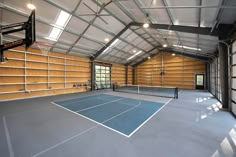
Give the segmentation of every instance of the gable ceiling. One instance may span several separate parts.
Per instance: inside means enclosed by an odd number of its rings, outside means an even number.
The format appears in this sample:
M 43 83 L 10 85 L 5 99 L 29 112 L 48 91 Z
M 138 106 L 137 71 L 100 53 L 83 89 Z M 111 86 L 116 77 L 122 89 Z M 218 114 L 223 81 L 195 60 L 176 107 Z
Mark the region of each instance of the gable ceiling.
M 66 0 L 0 0 L 0 24 L 3 25 L 26 21 L 31 11 L 27 8 L 26 4 L 32 2 L 36 7 L 36 29 L 37 41 L 48 42 L 52 44 L 51 51 L 89 57 L 95 56 L 107 43 L 104 39 L 106 38 L 113 39 L 118 38 L 119 40 L 95 58 L 102 61 L 125 64 L 129 63 L 133 65 L 153 54 L 158 53 L 164 44 L 168 45 L 168 49 L 186 54 L 207 57 L 212 57 L 217 49 L 218 37 L 214 36 L 197 34 L 198 33 L 190 33 L 150 28 L 146 29 L 140 26 L 131 26 L 118 36 L 117 35 L 121 31 L 131 22 L 140 23 L 148 22 L 154 24 L 178 25 L 196 27 L 208 27 L 214 29 L 220 23 L 231 24 L 235 22 L 236 18 L 236 0 L 143 0 L 76 0 L 70 1 Z M 64 29 L 62 27 L 62 32 L 58 40 L 54 41 L 46 39 L 54 26 L 61 10 L 69 13 L 71 17 Z M 20 32 L 8 35 L 4 38 L 5 42 L 12 41 L 19 38 L 24 38 L 24 34 Z M 195 50 L 191 50 L 186 48 L 173 46 L 174 45 L 181 45 L 187 47 L 201 49 L 201 51 Z M 141 53 L 128 60 L 126 60 L 140 51 Z

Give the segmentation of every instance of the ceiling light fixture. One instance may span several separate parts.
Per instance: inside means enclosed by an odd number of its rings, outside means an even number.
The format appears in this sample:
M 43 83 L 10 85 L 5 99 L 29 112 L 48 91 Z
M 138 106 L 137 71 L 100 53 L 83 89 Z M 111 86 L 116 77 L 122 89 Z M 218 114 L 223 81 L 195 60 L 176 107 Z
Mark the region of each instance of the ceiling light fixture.
M 143 27 L 146 28 L 150 27 L 149 26 L 149 14 L 147 13 L 145 18 L 144 21 Z
M 104 40 L 106 41 L 104 42 L 109 42 L 110 40 L 110 39 L 106 37 Z
M 148 28 L 149 27 L 149 23 L 144 23 L 143 26 L 144 28 Z
M 133 49 L 133 53 L 136 53 L 138 51 L 134 50 Z
M 163 47 L 167 47 L 169 45 L 165 44 L 164 43 Z
M 172 56 L 175 56 L 175 53 L 172 53 Z
M 27 6 L 29 9 L 34 10 L 36 9 L 35 5 L 31 4 L 33 3 L 28 3 Z

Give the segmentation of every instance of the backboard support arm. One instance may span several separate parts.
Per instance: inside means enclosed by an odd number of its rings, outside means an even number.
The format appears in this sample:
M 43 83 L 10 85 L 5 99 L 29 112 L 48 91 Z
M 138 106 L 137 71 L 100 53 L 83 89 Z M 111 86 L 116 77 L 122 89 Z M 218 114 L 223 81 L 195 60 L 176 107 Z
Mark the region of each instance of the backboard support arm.
M 24 45 L 26 45 L 26 49 L 34 43 L 35 39 L 35 10 L 33 10 L 28 20 L 29 21 L 18 23 L 2 26 L 0 26 L 0 62 L 4 62 L 8 59 L 5 57 L 4 56 L 4 51 L 8 50 L 9 49 Z M 3 43 L 3 35 L 11 34 L 12 33 L 18 32 L 20 31 L 25 31 L 25 38 L 14 41 L 13 42 Z

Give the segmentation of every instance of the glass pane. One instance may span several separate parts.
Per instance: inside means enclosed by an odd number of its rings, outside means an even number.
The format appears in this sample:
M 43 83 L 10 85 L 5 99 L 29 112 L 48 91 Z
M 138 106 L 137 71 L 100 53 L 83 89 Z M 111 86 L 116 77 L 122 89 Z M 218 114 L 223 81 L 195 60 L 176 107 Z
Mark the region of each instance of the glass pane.
M 202 86 L 204 85 L 204 83 L 203 80 L 204 82 L 203 76 L 204 75 L 197 75 L 197 85 Z

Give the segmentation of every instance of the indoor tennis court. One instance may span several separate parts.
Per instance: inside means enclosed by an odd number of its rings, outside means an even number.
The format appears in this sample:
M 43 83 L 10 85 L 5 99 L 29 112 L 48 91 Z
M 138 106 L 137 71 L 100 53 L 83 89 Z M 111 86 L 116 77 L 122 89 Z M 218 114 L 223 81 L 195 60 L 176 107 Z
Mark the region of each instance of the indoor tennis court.
M 236 32 L 236 0 L 230 0 L 70 0 L 0 0 L 0 152 L 1 157 L 135 157 L 181 157 L 185 156 L 198 157 L 236 157 Z

